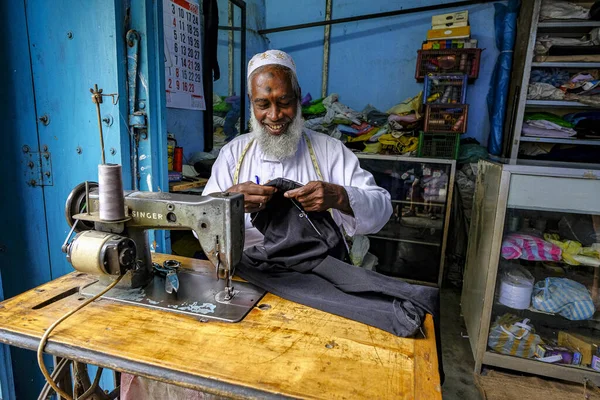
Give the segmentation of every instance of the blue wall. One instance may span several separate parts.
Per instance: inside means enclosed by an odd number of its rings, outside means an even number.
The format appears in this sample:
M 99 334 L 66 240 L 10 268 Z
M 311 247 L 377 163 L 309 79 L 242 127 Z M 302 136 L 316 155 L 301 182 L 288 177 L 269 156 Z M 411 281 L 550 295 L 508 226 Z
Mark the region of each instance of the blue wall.
M 417 51 L 430 28 L 432 15 L 468 9 L 472 38 L 477 39 L 479 48 L 484 48 L 479 79 L 468 88 L 467 101 L 470 105 L 467 136 L 473 137 L 485 144 L 489 133 L 489 127 L 486 99 L 490 79 L 498 52 L 495 47 L 493 26 L 494 6 L 490 3 L 461 8 L 451 8 L 433 12 L 419 13 L 333 25 L 331 31 L 330 59 L 328 93 L 339 93 L 341 102 L 359 111 L 369 103 L 384 111 L 401 101 L 418 93 L 424 85 L 414 80 Z M 299 79 L 303 94 L 310 92 L 313 98 L 320 98 L 322 69 L 324 26 L 299 30 L 268 34 L 269 48 L 283 50 L 290 53 L 297 64 Z M 266 0 L 266 27 L 269 28 L 325 20 L 325 0 L 286 1 L 276 0 Z M 400 5 L 409 3 L 388 0 L 333 0 L 332 19 L 401 9 Z M 408 4 L 410 8 L 452 2 L 448 0 L 413 0 Z

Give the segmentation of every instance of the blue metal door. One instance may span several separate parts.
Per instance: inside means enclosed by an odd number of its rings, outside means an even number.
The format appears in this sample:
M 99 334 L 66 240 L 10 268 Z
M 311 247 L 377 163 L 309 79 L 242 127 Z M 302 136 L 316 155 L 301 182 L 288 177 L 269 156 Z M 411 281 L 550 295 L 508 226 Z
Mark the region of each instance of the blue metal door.
M 107 94 L 115 93 L 119 99 L 114 105 L 109 97 L 101 105 L 106 161 L 123 165 L 124 184 L 128 190 L 136 184 L 143 190 L 168 190 L 166 167 L 166 139 L 164 89 L 162 70 L 162 7 L 151 0 L 74 2 L 67 0 L 0 1 L 0 111 L 3 121 L 0 166 L 2 192 L 2 210 L 0 236 L 0 265 L 5 297 L 10 297 L 72 271 L 60 248 L 68 232 L 64 210 L 65 200 L 73 187 L 85 180 L 97 181 L 97 166 L 101 161 L 98 127 L 95 108 L 89 90 L 96 84 Z M 23 399 L 36 398 L 43 384 L 33 352 L 11 348 L 16 394 Z M 142 116 L 146 126 L 130 128 L 128 101 L 126 33 L 132 27 L 139 31 L 139 68 L 131 78 L 137 81 L 136 109 Z M 157 234 L 158 250 L 167 251 L 163 237 Z M 134 164 L 130 158 L 132 154 L 138 155 Z M 132 172 L 132 165 L 137 165 L 139 169 Z

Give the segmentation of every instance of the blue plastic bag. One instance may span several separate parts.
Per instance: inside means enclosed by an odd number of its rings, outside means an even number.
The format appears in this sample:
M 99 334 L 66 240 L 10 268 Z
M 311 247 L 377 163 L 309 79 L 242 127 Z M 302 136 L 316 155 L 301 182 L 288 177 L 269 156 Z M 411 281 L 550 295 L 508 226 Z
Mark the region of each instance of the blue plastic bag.
M 534 287 L 532 297 L 532 306 L 536 309 L 547 312 L 553 313 L 557 313 L 570 320 L 586 320 L 592 318 L 595 312 L 595 306 L 589 292 L 585 286 L 575 281 L 569 279 L 548 277 L 543 281 L 537 282 Z

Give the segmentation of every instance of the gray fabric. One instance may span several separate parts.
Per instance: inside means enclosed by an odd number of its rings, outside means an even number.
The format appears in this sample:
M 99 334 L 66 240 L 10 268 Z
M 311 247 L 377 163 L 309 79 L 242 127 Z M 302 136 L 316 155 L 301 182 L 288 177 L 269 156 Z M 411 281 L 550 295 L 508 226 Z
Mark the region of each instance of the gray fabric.
M 239 276 L 260 287 L 283 298 L 370 325 L 402 337 L 410 337 L 418 332 L 426 313 L 436 314 L 438 289 L 425 286 L 414 285 L 348 264 L 328 256 L 308 273 L 303 273 L 290 269 L 273 266 L 265 270 L 254 268 L 243 261 L 237 272 Z
M 346 259 L 347 254 L 341 233 L 328 212 L 307 213 L 312 225 L 307 220 L 290 200 L 282 196 L 284 192 L 298 186 L 283 179 L 277 179 L 268 184 L 279 188 L 264 211 L 252 216 L 254 225 L 265 237 L 264 246 L 247 249 L 237 270 L 241 277 L 258 286 L 283 298 L 364 323 L 403 337 L 413 336 L 419 329 L 427 312 L 438 316 L 438 289 L 426 286 L 414 285 L 348 264 L 339 259 Z

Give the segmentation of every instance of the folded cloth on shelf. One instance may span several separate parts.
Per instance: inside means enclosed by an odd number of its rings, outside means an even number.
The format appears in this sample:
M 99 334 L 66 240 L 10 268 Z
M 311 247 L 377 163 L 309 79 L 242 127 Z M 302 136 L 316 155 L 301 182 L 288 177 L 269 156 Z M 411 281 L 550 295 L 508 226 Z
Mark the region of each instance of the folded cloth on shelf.
M 583 120 L 589 120 L 600 121 L 600 111 L 586 111 L 584 112 L 580 112 L 567 114 L 563 116 L 564 120 L 573 124 L 576 125 Z
M 576 94 L 569 93 L 565 94 L 564 100 L 570 101 L 574 101 L 594 107 L 600 107 L 600 95 L 591 96 L 589 95 L 582 95 Z
M 562 126 L 554 122 L 547 120 L 528 120 L 525 125 L 532 127 L 550 130 L 560 131 L 566 133 L 570 135 L 575 135 L 575 130 L 569 127 Z
M 561 240 L 558 234 L 545 234 L 544 239 L 560 247 L 562 251 L 562 257 L 563 261 L 570 265 L 577 265 L 600 266 L 600 254 L 598 251 L 598 247 L 583 247 L 580 242 L 572 240 Z
M 549 19 L 590 19 L 590 9 L 572 2 L 559 0 L 544 0 L 541 5 L 539 20 L 541 21 Z
M 600 41 L 599 36 L 600 28 L 595 28 L 587 35 L 580 38 L 571 38 L 545 35 L 539 36 L 536 40 L 536 44 L 534 50 L 535 56 L 546 55 L 560 55 L 579 54 L 593 54 L 594 50 L 586 49 L 584 47 L 600 45 Z M 555 48 L 557 47 L 562 47 L 562 49 Z
M 566 70 L 558 68 L 541 68 L 537 69 L 532 69 L 530 76 L 530 83 L 546 83 L 551 85 L 557 88 L 563 84 L 569 81 L 571 74 Z
M 522 127 L 522 135 L 527 136 L 537 137 L 558 138 L 571 138 L 575 136 L 577 132 L 573 129 L 564 128 L 558 129 L 550 129 L 542 127 L 532 125 L 528 123 L 524 123 Z
M 525 113 L 525 122 L 534 121 L 545 121 L 553 123 L 561 127 L 568 128 L 573 128 L 574 124 L 555 114 L 547 112 L 538 112 L 534 113 Z
M 560 261 L 562 252 L 559 247 L 538 237 L 519 233 L 514 233 L 506 236 L 503 241 L 501 249 L 502 257 L 506 259 L 515 259 L 519 258 L 532 261 Z
M 550 84 L 546 83 L 538 82 L 540 83 L 529 83 L 528 90 L 527 99 L 558 100 L 562 100 L 565 96 L 564 92 Z

